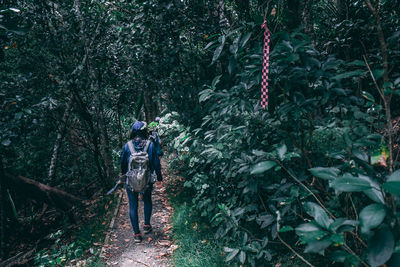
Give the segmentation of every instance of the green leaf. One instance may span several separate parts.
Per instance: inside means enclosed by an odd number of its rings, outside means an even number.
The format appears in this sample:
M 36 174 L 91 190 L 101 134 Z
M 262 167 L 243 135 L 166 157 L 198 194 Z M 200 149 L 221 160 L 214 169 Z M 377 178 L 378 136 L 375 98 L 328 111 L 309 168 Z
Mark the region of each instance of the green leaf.
M 306 211 L 309 215 L 315 219 L 315 220 L 320 226 L 325 228 L 328 229 L 330 225 L 333 221 L 334 220 L 330 219 L 326 212 L 320 206 L 315 203 L 311 202 L 307 202 L 304 206 Z
M 10 193 L 8 189 L 7 188 L 7 192 L 8 196 L 12 209 L 14 216 L 16 219 L 17 221 L 18 219 L 18 214 L 17 210 L 15 206 L 15 204 Z
M 239 255 L 239 260 L 243 265 L 246 259 L 246 253 L 243 251 L 241 251 Z
M 17 112 L 14 117 L 15 117 L 16 120 L 18 120 L 22 118 L 23 113 L 21 112 Z
M 354 61 L 347 63 L 346 64 L 346 65 L 359 66 L 364 67 L 366 66 L 364 61 L 360 60 L 354 60 Z
M 400 241 L 399 239 L 396 243 L 394 250 L 394 253 L 400 253 Z
M 325 236 L 328 234 L 324 231 L 318 226 L 313 223 L 306 223 L 298 226 L 295 230 L 296 230 L 296 234 L 300 237 L 303 242 L 310 242 L 320 240 Z
M 286 144 L 285 144 L 281 145 L 281 146 L 277 148 L 278 155 L 280 160 L 283 160 L 287 151 L 287 149 Z
M 262 229 L 268 226 L 273 222 L 274 222 L 275 219 L 273 215 L 267 214 L 268 215 L 264 215 L 257 217 L 256 222 L 260 225 L 262 226 L 260 228 Z
M 222 75 L 218 75 L 216 76 L 215 76 L 213 80 L 211 85 L 211 89 L 214 90 L 216 89 L 216 85 L 220 82 L 220 79 Z
M 357 70 L 356 71 L 344 72 L 346 73 L 339 74 L 333 77 L 332 78 L 332 79 L 336 79 L 341 80 L 341 79 L 348 78 L 356 76 L 364 76 L 366 72 L 365 71 Z
M 224 46 L 224 43 L 222 43 L 222 44 L 218 46 L 214 52 L 214 53 L 211 64 L 214 64 L 217 59 L 218 61 L 218 57 L 219 58 Z
M 281 232 L 287 232 L 292 231 L 295 229 L 291 226 L 284 226 L 280 228 L 279 231 L 279 232 L 283 233 Z
M 359 178 L 364 180 L 368 182 L 370 184 L 371 188 L 363 191 L 370 199 L 378 203 L 384 204 L 384 196 L 380 188 L 378 183 L 371 178 L 367 176 L 363 175 L 359 175 Z
M 243 38 L 241 42 L 241 48 L 243 48 L 246 44 L 248 40 L 249 40 L 251 36 L 251 32 L 250 32 L 246 34 Z
M 260 174 L 272 168 L 277 165 L 277 163 L 273 161 L 265 161 L 255 164 L 251 169 L 251 174 Z
M 370 232 L 370 230 L 375 228 L 379 226 L 383 221 L 386 215 L 386 211 L 384 206 L 380 204 L 372 204 L 368 206 L 367 206 L 360 212 L 359 217 L 360 224 L 361 230 L 362 233 L 366 233 Z
M 319 178 L 327 180 L 332 180 L 336 179 L 340 171 L 339 169 L 332 167 L 329 168 L 325 167 L 315 167 L 308 170 L 313 174 L 313 175 Z
M 330 230 L 336 233 L 341 233 L 346 231 L 350 231 L 354 229 L 354 227 L 358 225 L 360 223 L 357 221 L 353 220 L 349 220 L 345 218 L 338 218 L 330 225 L 329 230 Z
M 334 234 L 330 236 L 329 239 L 329 240 L 338 245 L 343 245 L 345 241 L 344 238 L 343 234 Z
M 329 239 L 325 239 L 320 241 L 315 241 L 308 243 L 304 251 L 306 253 L 317 253 L 323 255 L 324 255 L 324 250 L 332 244 L 332 240 L 331 242 Z
M 400 196 L 400 170 L 397 170 L 388 177 L 387 182 L 386 181 L 383 185 L 383 189 L 388 192 L 395 195 Z
M 209 43 L 205 46 L 207 47 L 204 47 L 204 50 L 206 50 L 212 46 L 214 44 L 215 44 L 216 41 L 213 41 Z
M 393 235 L 388 226 L 385 226 L 380 228 L 376 231 L 374 235 L 369 241 L 368 249 L 367 254 L 367 258 L 368 262 L 372 267 L 379 266 L 385 263 L 390 259 L 393 252 L 394 246 L 394 239 Z
M 213 91 L 210 89 L 204 89 L 206 90 L 202 90 L 199 94 L 199 102 L 201 103 L 207 100 L 213 95 Z
M 225 260 L 227 262 L 231 261 L 239 252 L 239 249 L 231 249 L 231 250 L 227 256 Z M 227 252 L 229 251 L 224 250 Z
M 376 69 L 372 71 L 373 75 L 377 81 L 379 79 L 384 76 L 385 71 L 384 69 Z
M 342 178 L 335 179 L 332 183 L 332 187 L 336 190 L 343 192 L 359 192 L 370 189 L 371 188 L 370 184 L 366 181 L 357 177 L 355 177 L 349 174 L 345 174 Z
M 373 96 L 369 93 L 365 91 L 362 91 L 362 97 L 371 102 L 375 103 L 375 100 Z

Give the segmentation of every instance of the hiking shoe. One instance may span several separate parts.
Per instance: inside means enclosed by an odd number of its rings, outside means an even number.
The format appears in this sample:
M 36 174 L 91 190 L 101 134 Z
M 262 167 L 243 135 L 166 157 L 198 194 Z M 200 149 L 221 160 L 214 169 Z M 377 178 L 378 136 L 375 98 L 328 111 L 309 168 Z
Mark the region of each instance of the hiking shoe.
M 135 243 L 139 243 L 142 242 L 143 238 L 142 234 L 141 233 L 137 234 L 134 233 L 134 241 Z
M 145 234 L 147 234 L 151 232 L 152 230 L 152 226 L 150 225 L 144 225 L 143 229 Z

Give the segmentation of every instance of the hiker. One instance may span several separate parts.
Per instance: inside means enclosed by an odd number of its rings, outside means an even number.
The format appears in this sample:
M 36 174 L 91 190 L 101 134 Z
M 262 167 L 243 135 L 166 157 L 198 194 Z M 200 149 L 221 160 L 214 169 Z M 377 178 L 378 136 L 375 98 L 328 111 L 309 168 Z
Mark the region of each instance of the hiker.
M 138 121 L 133 124 L 130 137 L 130 141 L 124 146 L 121 158 L 121 173 L 128 175 L 129 167 L 128 167 L 130 159 L 131 153 L 135 153 L 132 155 L 140 155 L 136 152 L 147 152 L 148 156 L 148 169 L 146 173 L 150 176 L 154 173 L 156 176 L 156 180 L 160 182 L 162 181 L 161 166 L 154 141 L 149 140 L 146 123 Z M 152 201 L 151 196 L 153 188 L 153 184 L 155 181 L 154 176 L 153 179 L 149 179 L 143 191 L 139 192 L 135 192 L 127 179 L 127 184 L 126 189 L 129 200 L 130 219 L 134 233 L 134 241 L 138 243 L 142 241 L 143 237 L 139 229 L 138 216 L 138 198 L 140 197 L 144 203 L 144 224 L 143 229 L 145 234 L 149 233 L 153 230 L 150 221 L 152 210 Z M 147 151 L 143 151 L 146 149 L 147 147 Z

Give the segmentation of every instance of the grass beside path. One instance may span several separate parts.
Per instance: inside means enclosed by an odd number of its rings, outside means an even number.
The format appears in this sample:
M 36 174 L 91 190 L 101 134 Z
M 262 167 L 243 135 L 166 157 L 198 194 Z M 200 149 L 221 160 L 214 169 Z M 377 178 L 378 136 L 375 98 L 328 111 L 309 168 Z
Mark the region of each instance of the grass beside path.
M 196 267 L 227 266 L 222 257 L 222 248 L 214 240 L 206 225 L 198 222 L 198 218 L 192 215 L 191 210 L 186 204 L 183 203 L 175 207 L 175 211 L 172 219 L 173 231 L 173 237 L 176 241 L 176 243 L 179 247 L 175 251 L 173 255 L 173 260 L 174 266 Z
M 173 176 L 171 171 L 169 171 L 170 177 L 167 185 L 167 190 L 170 199 L 170 203 L 174 209 L 174 213 L 171 221 L 173 228 L 173 235 L 174 243 L 179 246 L 174 252 L 172 256 L 172 266 L 199 267 L 219 267 L 228 266 L 224 261 L 222 245 L 215 241 L 212 233 L 206 222 L 193 212 L 190 206 L 191 198 L 183 186 L 183 181 L 178 177 Z

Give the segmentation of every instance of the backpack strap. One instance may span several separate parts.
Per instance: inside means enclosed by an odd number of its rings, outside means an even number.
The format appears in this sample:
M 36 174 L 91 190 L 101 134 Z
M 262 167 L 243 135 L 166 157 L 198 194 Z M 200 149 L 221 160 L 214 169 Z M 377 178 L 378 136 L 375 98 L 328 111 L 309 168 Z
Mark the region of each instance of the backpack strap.
M 150 140 L 147 140 L 146 143 L 144 150 L 144 152 L 147 152 L 149 148 L 149 146 L 151 142 Z
M 128 148 L 129 148 L 131 154 L 132 154 L 136 151 L 135 150 L 133 146 L 133 141 L 132 140 L 127 143 L 128 144 Z

